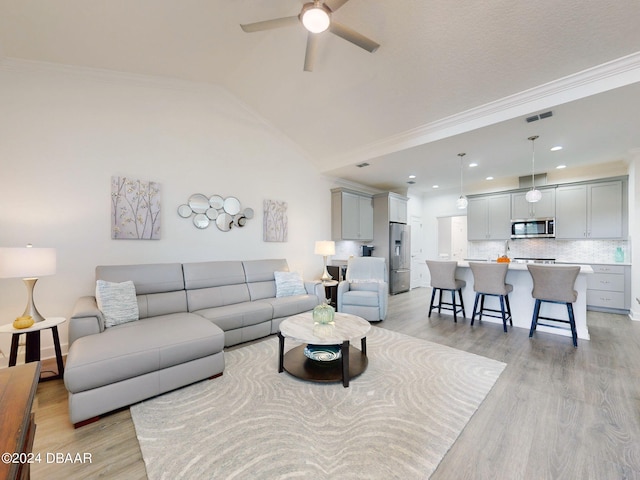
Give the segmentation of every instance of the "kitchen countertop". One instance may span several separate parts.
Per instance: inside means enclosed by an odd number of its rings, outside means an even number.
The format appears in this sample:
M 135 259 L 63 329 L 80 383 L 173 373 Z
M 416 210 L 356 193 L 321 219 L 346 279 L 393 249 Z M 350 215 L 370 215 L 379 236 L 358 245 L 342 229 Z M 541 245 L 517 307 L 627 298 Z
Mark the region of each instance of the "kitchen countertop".
M 617 262 L 613 261 L 609 262 L 576 262 L 561 260 L 556 260 L 555 263 L 558 264 L 579 264 L 600 265 L 614 265 L 627 266 L 631 266 L 632 264 L 628 262 Z
M 593 268 L 589 265 L 585 264 L 569 263 L 563 263 L 562 266 L 573 265 L 577 265 L 581 267 L 580 272 L 586 274 L 590 273 L 594 273 Z M 527 271 L 527 263 L 522 263 L 510 262 L 508 269 L 516 271 Z M 458 267 L 469 268 L 469 261 L 458 261 Z M 559 262 L 554 263 L 556 264 L 546 264 L 538 263 L 534 265 L 539 265 L 552 267 L 557 266 Z M 485 260 L 479 260 L 479 262 L 488 262 Z M 493 261 L 489 263 L 499 263 L 494 261 Z

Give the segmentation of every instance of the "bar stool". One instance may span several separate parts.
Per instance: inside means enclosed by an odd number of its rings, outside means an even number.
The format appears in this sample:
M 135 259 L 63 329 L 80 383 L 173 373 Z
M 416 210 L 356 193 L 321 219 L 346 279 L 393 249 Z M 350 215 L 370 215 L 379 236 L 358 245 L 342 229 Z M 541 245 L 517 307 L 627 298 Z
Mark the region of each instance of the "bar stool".
M 474 290 L 476 293 L 471 324 L 473 326 L 476 314 L 479 314 L 479 321 L 481 321 L 483 315 L 502 319 L 503 323 L 504 332 L 507 333 L 507 319 L 512 327 L 513 325 L 511 311 L 509 302 L 508 293 L 513 290 L 513 286 L 505 283 L 505 280 L 508 268 L 508 263 L 486 263 L 470 262 L 469 265 L 472 271 L 474 279 Z M 487 308 L 484 305 L 486 295 L 499 297 L 500 306 L 500 310 Z M 480 301 L 480 310 L 477 309 L 479 299 Z M 500 316 L 492 314 L 493 313 L 500 313 Z
M 442 309 L 453 311 L 454 320 L 457 324 L 457 313 L 462 312 L 464 319 L 466 315 L 461 289 L 467 284 L 464 280 L 456 279 L 455 274 L 457 263 L 456 261 L 431 261 L 427 260 L 426 262 L 430 272 L 432 292 L 428 316 L 431 317 L 431 311 L 437 307 L 439 315 Z M 442 302 L 442 290 L 451 292 L 451 302 Z M 436 291 L 440 292 L 438 304 L 434 306 Z M 459 307 L 457 306 L 455 294 L 458 291 L 459 299 Z
M 549 327 L 567 329 L 557 325 L 539 322 L 539 319 L 548 320 L 561 323 L 568 323 L 572 334 L 573 344 L 577 348 L 577 334 L 573 309 L 573 304 L 577 299 L 577 293 L 574 289 L 575 282 L 580 270 L 580 266 L 545 266 L 528 264 L 527 267 L 533 279 L 533 285 L 532 296 L 536 299 L 533 314 L 529 337 L 531 338 L 538 324 Z M 540 308 L 542 302 L 561 304 L 566 304 L 568 315 L 568 320 L 540 316 Z

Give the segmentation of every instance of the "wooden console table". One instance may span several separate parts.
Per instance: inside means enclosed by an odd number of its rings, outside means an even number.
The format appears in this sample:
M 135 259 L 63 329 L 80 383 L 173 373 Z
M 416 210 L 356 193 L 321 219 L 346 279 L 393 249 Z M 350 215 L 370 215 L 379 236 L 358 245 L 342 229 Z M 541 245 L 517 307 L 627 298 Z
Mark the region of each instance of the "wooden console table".
M 30 479 L 30 464 L 26 461 L 32 449 L 36 428 L 32 406 L 37 389 L 41 366 L 39 362 L 34 362 L 0 370 L 0 403 L 3 407 L 0 411 L 0 453 L 12 455 L 0 461 L 0 479 Z

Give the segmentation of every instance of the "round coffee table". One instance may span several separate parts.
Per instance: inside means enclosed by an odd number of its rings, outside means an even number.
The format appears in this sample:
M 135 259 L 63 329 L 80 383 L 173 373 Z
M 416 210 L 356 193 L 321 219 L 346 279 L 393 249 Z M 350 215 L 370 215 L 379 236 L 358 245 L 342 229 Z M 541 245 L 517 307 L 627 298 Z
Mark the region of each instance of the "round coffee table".
M 366 354 L 366 336 L 371 327 L 368 321 L 355 315 L 335 312 L 334 325 L 314 325 L 312 312 L 307 312 L 287 318 L 281 322 L 278 334 L 279 340 L 279 372 L 286 371 L 290 374 L 301 379 L 319 382 L 333 382 L 342 381 L 344 387 L 348 387 L 350 379 L 359 375 L 366 369 L 368 362 Z M 334 360 L 319 360 L 308 358 L 305 354 L 305 350 L 309 345 L 316 346 L 334 346 L 339 347 L 339 357 Z M 304 343 L 290 350 L 285 354 L 284 348 L 285 337 Z M 361 339 L 361 350 L 350 345 L 350 341 Z

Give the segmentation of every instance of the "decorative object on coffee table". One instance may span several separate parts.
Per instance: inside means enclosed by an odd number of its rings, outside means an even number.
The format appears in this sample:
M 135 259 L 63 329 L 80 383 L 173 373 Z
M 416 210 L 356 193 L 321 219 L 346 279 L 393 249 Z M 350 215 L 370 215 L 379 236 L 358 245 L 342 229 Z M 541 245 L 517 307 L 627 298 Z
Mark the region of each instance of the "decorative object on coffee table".
M 314 324 L 334 324 L 335 310 L 330 304 L 329 306 L 326 302 L 317 306 L 313 309 L 312 313 Z

